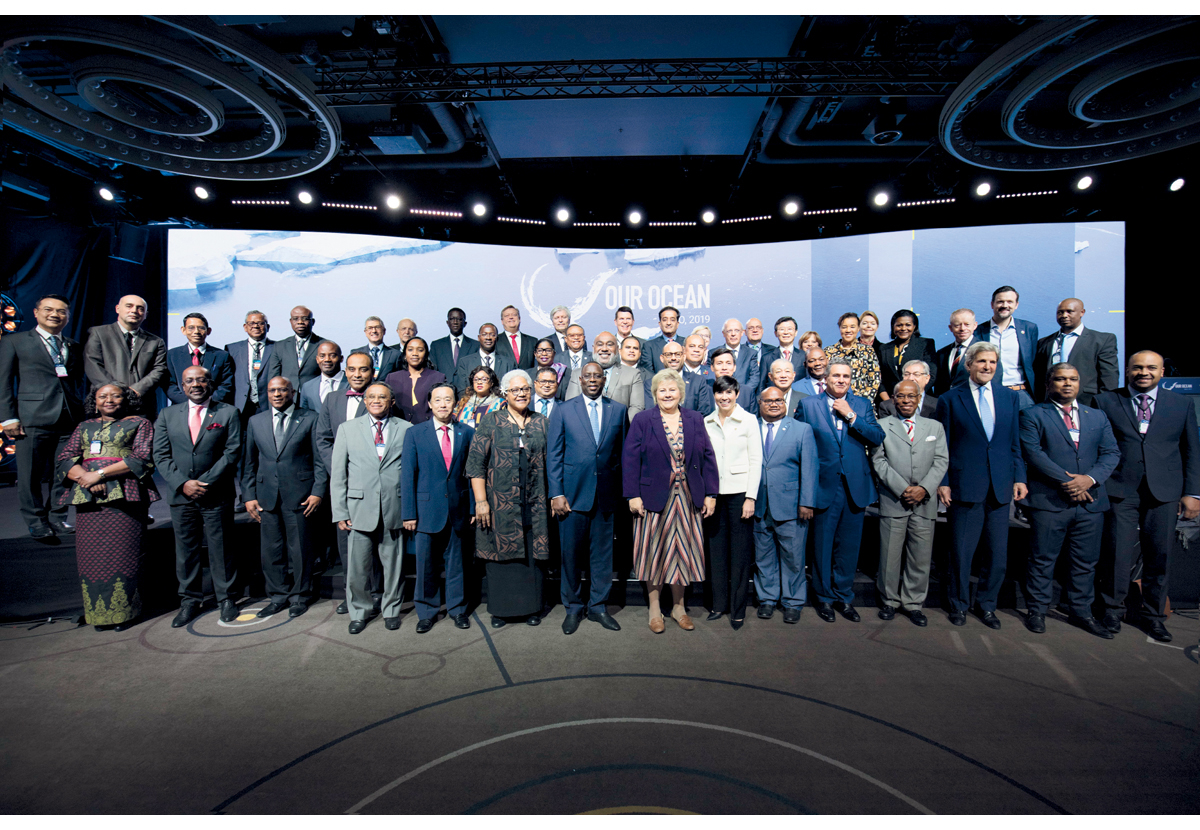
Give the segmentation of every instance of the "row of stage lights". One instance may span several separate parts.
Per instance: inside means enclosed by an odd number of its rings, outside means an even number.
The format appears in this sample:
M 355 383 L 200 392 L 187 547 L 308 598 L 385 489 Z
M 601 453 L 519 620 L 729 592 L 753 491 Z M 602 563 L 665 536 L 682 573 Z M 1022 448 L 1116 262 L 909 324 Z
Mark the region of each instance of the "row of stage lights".
M 636 207 L 630 208 L 622 222 L 575 221 L 571 209 L 561 205 L 554 208 L 552 218 L 558 226 L 593 227 L 639 227 L 645 224 L 651 227 L 688 227 L 718 223 L 718 215 L 714 209 L 706 208 L 700 214 L 697 221 L 647 221 L 643 209 Z M 993 197 L 1000 199 L 1057 195 L 1057 189 L 1010 193 L 996 193 L 993 182 L 982 180 L 975 183 L 971 192 L 977 201 Z M 779 218 L 790 219 L 806 216 L 857 212 L 857 207 L 832 208 L 811 210 L 802 209 L 799 199 L 787 198 L 781 204 Z M 870 204 L 877 210 L 886 210 L 892 203 L 894 195 L 891 189 L 883 186 L 870 196 Z M 241 206 L 291 206 L 291 199 L 233 199 L 229 204 Z M 465 215 L 460 211 L 409 207 L 408 212 L 415 215 L 459 219 Z M 954 204 L 954 197 L 896 203 L 897 208 Z M 320 202 L 321 207 L 378 211 L 378 205 L 335 202 Z M 734 224 L 778 218 L 772 214 L 720 219 L 719 224 Z M 96 192 L 106 202 L 124 201 L 118 191 L 107 185 L 99 185 Z M 1095 176 L 1084 173 L 1073 182 L 1072 188 L 1079 192 L 1088 191 L 1095 183 Z M 305 207 L 317 204 L 317 198 L 311 190 L 301 189 L 294 194 L 296 200 Z M 207 186 L 197 184 L 193 189 L 194 198 L 202 202 L 211 202 L 216 196 Z M 480 220 L 487 219 L 491 210 L 485 202 L 474 202 L 470 208 L 471 215 Z M 404 205 L 397 194 L 388 194 L 384 200 L 384 206 L 393 213 L 400 211 Z M 503 216 L 496 216 L 497 220 L 512 223 L 546 225 L 546 220 Z M 1168 185 L 1169 192 L 1178 192 L 1185 186 L 1185 178 L 1177 178 Z

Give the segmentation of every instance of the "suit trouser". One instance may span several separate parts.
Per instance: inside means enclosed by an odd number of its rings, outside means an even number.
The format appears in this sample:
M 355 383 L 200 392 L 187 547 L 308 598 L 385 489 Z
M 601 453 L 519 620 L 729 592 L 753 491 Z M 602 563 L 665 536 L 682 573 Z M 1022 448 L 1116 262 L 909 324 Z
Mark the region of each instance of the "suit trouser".
M 712 605 L 711 610 L 729 613 L 733 619 L 744 619 L 748 598 L 749 586 L 755 558 L 752 520 L 745 520 L 740 517 L 746 498 L 746 493 L 718 494 L 716 509 L 711 517 L 704 522 L 708 539 Z
M 1045 614 L 1051 603 L 1055 565 L 1066 540 L 1069 560 L 1069 580 L 1065 586 L 1067 603 L 1073 616 L 1092 617 L 1092 607 L 1095 597 L 1094 585 L 1096 568 L 1099 561 L 1104 520 L 1103 513 L 1088 512 L 1081 505 L 1074 505 L 1061 512 L 1031 509 L 1027 513 L 1031 525 L 1033 544 L 1029 559 L 1027 580 L 1028 610 L 1032 613 Z
M 239 419 L 244 443 L 242 451 L 238 457 L 236 469 L 236 479 L 239 489 L 239 500 L 244 502 L 244 498 L 240 494 L 240 488 L 244 473 L 246 459 L 248 452 L 244 444 L 252 439 L 249 434 L 248 427 L 248 420 L 259 411 L 257 404 L 251 401 L 248 394 L 246 402 L 239 412 Z
M 51 519 L 59 523 L 67 518 L 68 506 L 57 507 L 64 491 L 63 481 L 54 472 L 57 455 L 63 450 L 74 428 L 64 419 L 52 427 L 24 427 L 25 437 L 16 441 L 16 455 L 19 507 L 23 520 L 28 525 Z M 49 503 L 45 502 L 43 496 L 43 480 L 48 474 L 51 480 Z
M 583 571 L 587 570 L 589 577 L 589 591 L 586 612 L 605 612 L 613 577 L 613 545 L 614 511 L 599 511 L 594 507 L 587 511 L 573 511 L 559 521 L 558 532 L 561 550 L 560 598 L 568 613 L 580 613 L 586 608 L 581 597 Z
M 305 517 L 302 510 L 277 510 L 261 512 L 260 537 L 261 563 L 269 599 L 275 604 L 305 605 L 312 599 L 313 547 L 314 530 L 311 518 Z M 287 585 L 289 571 L 291 576 L 291 588 Z
M 910 611 L 922 609 L 928 592 L 935 520 L 911 513 L 901 517 L 880 517 L 880 559 L 876 585 L 885 606 Z
M 764 516 L 753 521 L 753 535 L 755 551 L 755 571 L 753 579 L 757 597 L 762 604 L 773 605 L 778 602 L 785 608 L 802 608 L 807 601 L 807 582 L 804 569 L 805 551 L 809 522 L 796 519 L 778 522 L 773 519 L 768 503 L 759 507 L 764 510 Z
M 843 474 L 834 490 L 832 502 L 827 508 L 816 510 L 813 525 L 814 546 L 813 589 L 819 602 L 839 601 L 853 603 L 853 585 L 860 550 L 865 508 L 857 508 L 849 498 L 848 485 Z
M 1143 478 L 1136 494 L 1125 498 L 1109 497 L 1112 506 L 1106 518 L 1102 557 L 1099 569 L 1101 595 L 1107 612 L 1124 616 L 1126 598 L 1131 581 L 1134 549 L 1139 542 L 1142 560 L 1141 588 L 1142 594 L 1141 614 L 1148 619 L 1164 620 L 1166 613 L 1169 563 L 1177 543 L 1175 538 L 1178 507 L 1178 501 L 1159 502 L 1151 496 Z
M 970 604 L 970 580 L 975 553 L 982 537 L 986 536 L 988 556 L 979 576 L 976 594 L 976 602 L 982 611 L 995 611 L 998 595 L 1006 573 L 1010 503 L 999 503 L 990 489 L 986 500 L 981 502 L 952 501 L 948 511 L 948 519 L 951 536 L 949 601 L 953 610 L 966 613 Z
M 445 528 L 435 533 L 415 532 L 414 537 L 416 556 L 415 594 L 414 601 L 419 619 L 431 619 L 436 616 L 442 603 L 441 574 L 444 562 L 446 586 L 445 600 L 448 616 L 454 617 L 465 613 L 467 608 L 465 592 L 465 572 L 461 531 L 455 528 L 453 522 L 448 522 Z
M 347 575 L 347 599 L 352 620 L 365 620 L 374 605 L 368 585 L 373 567 L 372 559 L 377 554 L 383 570 L 383 594 L 381 604 L 382 615 L 386 618 L 399 616 L 401 607 L 403 538 L 401 529 L 386 529 L 381 524 L 371 531 L 352 529 L 348 532 Z
M 349 579 L 350 573 L 348 551 L 350 531 L 340 529 L 335 522 L 331 526 L 336 536 L 336 542 L 343 571 L 345 598 L 349 601 Z M 373 553 L 372 558 L 369 591 L 374 601 L 378 602 L 383 593 L 383 574 L 382 565 L 378 553 Z
M 203 543 L 207 541 L 208 561 L 214 592 L 218 602 L 237 598 L 233 589 L 237 579 L 235 559 L 224 543 L 233 538 L 233 515 L 231 502 L 224 502 L 218 505 L 203 507 L 193 502 L 185 505 L 172 505 L 170 509 L 175 536 L 176 558 L 176 573 L 179 584 L 179 593 L 185 603 L 200 603 L 203 599 L 202 564 L 200 550 Z

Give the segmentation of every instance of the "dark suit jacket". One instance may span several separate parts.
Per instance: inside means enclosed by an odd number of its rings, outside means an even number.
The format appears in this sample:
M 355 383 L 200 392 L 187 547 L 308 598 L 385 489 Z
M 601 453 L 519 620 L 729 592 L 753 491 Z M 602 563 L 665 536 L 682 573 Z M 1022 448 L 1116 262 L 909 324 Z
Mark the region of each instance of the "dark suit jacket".
M 1110 507 L 1104 483 L 1120 461 L 1120 452 L 1106 415 L 1102 411 L 1079 404 L 1078 408 L 1080 441 L 1077 449 L 1061 414 L 1052 402 L 1046 402 L 1020 411 L 1020 441 L 1027 465 L 1029 495 L 1026 502 L 1033 509 L 1061 512 L 1076 505 L 1063 498 L 1058 484 L 1070 480 L 1070 474 L 1089 475 L 1097 483 L 1088 491 L 1094 500 L 1082 505 L 1087 512 L 1101 513 Z
M 472 370 L 481 365 L 481 360 L 478 348 L 471 352 L 460 352 L 460 358 L 452 381 L 461 394 L 466 387 L 468 378 Z M 502 352 L 502 345 L 498 341 L 494 354 L 495 359 L 493 368 L 499 380 L 509 371 L 518 368 L 513 361 L 510 349 Z
M 317 414 L 321 408 L 320 385 L 323 376 L 319 374 L 315 377 L 310 379 L 303 384 L 296 399 L 298 405 Z M 337 386 L 328 393 L 331 396 L 339 392 L 343 393 L 350 387 L 344 375 Z
M 936 370 L 936 374 L 932 375 L 929 387 L 934 394 L 940 397 L 951 388 L 965 384 L 969 379 L 965 359 L 960 359 L 959 365 L 955 371 L 951 372 L 953 353 L 957 342 L 953 342 L 935 352 L 934 363 Z M 967 342 L 967 347 L 980 340 L 973 335 Z
M 296 336 L 292 335 L 276 342 L 273 351 L 269 378 L 281 375 L 289 379 L 294 389 L 298 391 L 306 381 L 320 374 L 320 369 L 316 361 L 317 347 L 325 339 L 311 332 L 302 365 L 298 365 L 296 358 Z
M 521 332 L 518 339 L 520 358 L 515 368 L 530 369 L 535 365 L 535 349 L 538 338 Z M 511 336 L 501 327 L 496 344 L 496 352 L 504 354 L 510 359 L 514 357 Z M 460 360 L 464 354 L 460 350 Z
M 375 378 L 385 378 L 390 374 L 398 370 L 403 364 L 403 353 L 401 349 L 383 344 L 380 356 L 380 365 L 375 372 Z M 364 345 L 351 350 L 350 354 L 370 354 L 370 345 Z
M 953 500 L 975 503 L 985 501 L 990 488 L 999 503 L 1006 504 L 1012 500 L 1013 483 L 1026 481 L 1026 470 L 1020 446 L 1019 396 L 1011 390 L 992 382 L 991 387 L 996 413 L 992 440 L 988 441 L 968 384 L 955 387 L 939 398 L 935 416 L 944 426 L 950 458 L 949 470 L 942 484 L 951 486 Z
M 622 478 L 624 499 L 641 497 L 646 510 L 660 512 L 664 511 L 671 487 L 672 469 L 671 453 L 660 412 L 656 406 L 637 414 L 630 424 L 622 454 Z M 719 478 L 715 455 L 704 424 L 704 416 L 694 410 L 680 409 L 684 437 L 684 462 L 689 489 L 695 509 L 702 509 L 705 496 L 719 495 Z
M 415 396 L 418 402 L 414 407 L 412 400 L 414 391 L 411 376 L 406 368 L 392 373 L 385 378 L 385 382 L 394 392 L 397 406 L 402 414 L 402 418 L 412 424 L 421 423 L 431 418 L 431 412 L 427 399 L 430 390 L 435 384 L 443 382 L 447 379 L 443 373 L 426 368 L 416 382 Z
M 563 364 L 569 370 L 573 370 L 572 357 L 569 352 L 564 351 L 562 352 L 557 352 L 553 361 Z M 584 349 L 581 354 L 581 359 L 580 368 L 595 359 L 592 352 Z M 564 376 L 564 383 L 567 381 Z
M 89 329 L 84 349 L 84 368 L 92 391 L 110 382 L 124 383 L 141 397 L 142 407 L 139 413 L 153 419 L 157 410 L 156 390 L 168 383 L 168 372 L 166 360 L 167 347 L 163 339 L 142 329 L 134 341 L 134 353 L 130 354 L 123 330 L 117 322 Z
M 250 392 L 249 376 L 250 362 L 250 340 L 249 338 L 224 346 L 234 364 L 234 396 L 228 401 L 241 411 L 245 408 Z M 266 392 L 269 380 L 276 375 L 271 375 L 272 367 L 278 370 L 278 364 L 270 360 L 273 354 L 275 341 L 264 338 L 260 358 L 260 368 L 257 374 L 257 385 L 259 396 L 257 411 L 261 412 L 269 408 Z M 295 387 L 295 391 L 298 396 L 301 389 Z
M 317 413 L 297 406 L 293 411 L 284 436 L 283 446 L 277 449 L 274 437 L 274 408 L 258 413 L 249 419 L 244 440 L 245 463 L 241 486 L 243 501 L 257 500 L 261 509 L 272 511 L 278 510 L 303 511 L 302 502 L 311 496 L 325 498 L 329 475 L 321 459 L 316 440 Z
M 84 373 L 83 350 L 78 342 L 63 336 L 67 352 L 66 362 L 67 378 L 58 378 L 53 361 L 39 334 L 33 329 L 12 334 L 7 334 L 0 338 L 0 421 L 18 418 L 25 427 L 53 427 L 65 413 L 72 425 L 83 419 L 82 401 Z
M 1200 441 L 1197 434 L 1197 422 L 1194 402 L 1184 396 L 1159 388 L 1156 395 L 1156 403 L 1146 436 L 1141 436 L 1132 398 L 1128 388 L 1123 388 L 1098 395 L 1095 407 L 1107 415 L 1120 449 L 1121 459 L 1106 486 L 1109 496 L 1125 498 L 1135 495 L 1144 477 L 1153 498 L 1163 502 L 1175 501 L 1185 495 L 1200 495 Z
M 780 346 L 764 344 L 763 353 L 760 357 L 760 380 L 758 386 L 759 392 L 771 385 L 770 373 L 771 365 L 783 356 Z M 795 345 L 790 353 L 789 358 L 795 373 L 795 380 L 797 381 L 807 376 L 807 368 L 805 362 L 806 354 Z
M 681 373 L 685 383 L 685 391 L 680 407 L 698 412 L 703 416 L 710 414 L 716 409 L 711 385 L 703 377 L 690 372 L 685 371 Z M 656 405 L 651 393 L 652 373 L 645 371 L 644 376 L 644 384 L 645 410 L 654 409 Z
M 431 367 L 441 372 L 448 378 L 454 378 L 457 365 L 453 358 L 453 349 L 448 335 L 430 343 L 430 350 L 429 359 Z M 479 346 L 478 341 L 463 334 L 459 352 L 461 356 L 471 352 L 478 352 Z
M 212 399 L 221 403 L 230 403 L 234 397 L 235 367 L 229 353 L 208 343 L 201 357 L 201 365 L 210 370 L 212 381 Z M 169 383 L 166 393 L 169 400 L 174 404 L 179 404 L 187 400 L 180 385 L 183 371 L 192 365 L 191 350 L 190 344 L 171 349 L 166 353 L 169 373 Z M 260 390 L 265 397 L 265 386 Z
M 666 339 L 660 331 L 645 341 L 643 349 L 643 358 L 649 353 L 648 359 L 652 370 L 651 374 L 655 374 L 662 369 L 666 368 L 661 359 L 661 350 L 666 344 Z M 673 342 L 677 342 L 682 347 L 687 339 L 677 331 Z
M 938 369 L 934 341 L 930 338 L 913 336 L 905 350 L 902 359 L 895 355 L 896 341 L 882 344 L 877 355 L 880 361 L 881 381 L 880 390 L 891 395 L 895 385 L 902 380 L 902 364 L 912 360 L 923 360 L 930 365 L 930 384 L 934 383 Z
M 1079 401 L 1092 406 L 1097 394 L 1119 388 L 1119 364 L 1116 334 L 1095 331 L 1085 326 L 1071 350 L 1068 362 L 1078 370 L 1080 381 Z M 1035 364 L 1035 386 L 1032 397 L 1039 402 L 1046 400 L 1046 384 L 1058 336 L 1057 332 L 1038 340 Z
M 169 502 L 173 507 L 192 503 L 181 491 L 187 480 L 197 479 L 210 485 L 206 495 L 195 502 L 202 507 L 215 507 L 227 502 L 232 504 L 235 495 L 234 482 L 239 455 L 242 445 L 242 433 L 238 411 L 231 404 L 210 401 L 198 439 L 193 446 L 187 421 L 189 406 L 185 403 L 168 407 L 160 413 L 154 429 L 154 459 L 156 470 L 166 482 L 170 490 Z
M 621 461 L 628 420 L 624 405 L 603 397 L 599 398 L 600 410 L 600 437 L 598 445 L 594 437 L 587 408 L 589 399 L 583 394 L 556 406 L 549 419 L 547 451 L 547 495 L 551 498 L 565 496 L 572 511 L 587 511 L 593 509 L 606 512 L 616 510 L 620 504 Z
M 871 402 L 848 391 L 845 398 L 857 416 L 852 424 L 843 421 L 842 427 L 843 439 L 838 442 L 836 425 L 829 410 L 825 394 L 802 399 L 796 419 L 812 426 L 820 464 L 818 486 L 813 507 L 821 509 L 829 508 L 841 476 L 845 476 L 851 500 L 861 510 L 876 500 L 877 494 L 866 448 L 877 446 L 884 441 L 884 433 L 874 416 Z
M 1016 328 L 1020 354 L 1020 363 L 1027 385 L 1035 384 L 1036 376 L 1034 369 L 1034 362 L 1039 334 L 1037 326 L 1029 321 L 1013 318 L 1012 323 Z M 974 335 L 978 341 L 988 341 L 992 324 L 990 319 L 978 325 Z M 1002 365 L 997 370 L 997 376 L 1002 375 Z
M 333 446 L 337 430 L 346 420 L 346 389 L 329 394 L 321 405 L 318 414 L 318 421 L 316 429 L 316 445 L 325 469 L 330 470 Z M 359 413 L 356 417 L 360 417 L 367 412 L 360 398 L 358 405 Z
M 930 394 L 926 393 L 921 401 L 920 410 L 916 415 L 927 418 L 934 418 L 935 415 L 938 398 Z M 892 416 L 899 417 L 895 407 L 894 400 L 880 401 L 878 407 L 881 417 Z
M 753 351 L 743 343 L 739 349 L 733 376 L 738 382 L 742 390 L 751 389 L 752 393 L 756 394 L 760 386 L 761 374 L 759 364 Z M 724 344 L 720 346 L 708 352 L 708 366 L 711 366 L 712 354 L 720 348 L 725 348 Z
M 439 533 L 451 522 L 455 530 L 462 530 L 467 520 L 474 512 L 473 492 L 464 471 L 474 430 L 466 424 L 455 423 L 452 428 L 451 466 L 447 469 L 435 423 L 429 419 L 405 431 L 402 451 L 401 480 L 401 511 L 403 521 L 417 520 L 417 531 L 424 533 Z

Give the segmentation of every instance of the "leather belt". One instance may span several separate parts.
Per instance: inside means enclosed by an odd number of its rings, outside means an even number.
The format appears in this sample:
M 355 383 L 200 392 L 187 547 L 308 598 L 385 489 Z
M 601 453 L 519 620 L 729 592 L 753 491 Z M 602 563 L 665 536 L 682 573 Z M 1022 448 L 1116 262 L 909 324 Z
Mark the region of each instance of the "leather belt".
M 1005 388 L 1015 391 L 1027 391 L 1027 386 L 1023 383 L 1015 385 L 1009 386 Z

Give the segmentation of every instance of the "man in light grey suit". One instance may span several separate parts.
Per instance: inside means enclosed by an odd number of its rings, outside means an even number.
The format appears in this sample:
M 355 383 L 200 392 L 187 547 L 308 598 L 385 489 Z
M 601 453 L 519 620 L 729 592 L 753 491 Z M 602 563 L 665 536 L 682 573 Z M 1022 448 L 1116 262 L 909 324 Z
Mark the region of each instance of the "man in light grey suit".
M 622 365 L 617 349 L 617 338 L 610 332 L 605 331 L 600 333 L 593 342 L 594 359 L 605 372 L 606 379 L 602 394 L 604 398 L 610 399 L 625 406 L 628 413 L 628 421 L 632 421 L 633 416 L 644 409 L 645 402 L 643 374 L 639 369 Z
M 153 421 L 157 411 L 156 388 L 166 385 L 168 374 L 165 340 L 140 328 L 147 314 L 147 302 L 136 294 L 121 297 L 116 306 L 117 322 L 89 329 L 84 349 L 84 369 L 92 391 L 108 383 L 119 382 L 128 386 L 140 397 L 141 407 L 137 413 Z
M 333 447 L 330 474 L 332 517 L 340 529 L 348 531 L 347 589 L 351 619 L 348 630 L 351 635 L 362 633 L 371 617 L 372 603 L 369 587 L 373 557 L 377 552 L 383 567 L 382 611 L 386 629 L 399 629 L 402 586 L 401 567 L 403 548 L 400 491 L 401 449 L 408 423 L 389 415 L 393 402 L 393 392 L 385 383 L 377 382 L 367 387 L 363 397 L 367 416 L 345 421 L 337 431 Z
M 937 514 L 936 490 L 949 466 L 948 444 L 941 422 L 917 414 L 922 392 L 914 381 L 902 381 L 893 388 L 893 399 L 898 415 L 884 417 L 879 422 L 885 436 L 883 443 L 868 450 L 878 487 L 880 503 L 880 559 L 876 588 L 883 603 L 877 613 L 881 619 L 892 620 L 898 608 L 916 625 L 924 627 L 928 621 L 921 609 L 928 591 L 933 538 Z
M 754 534 L 755 554 L 754 586 L 760 603 L 757 615 L 760 619 L 771 619 L 777 602 L 782 604 L 784 623 L 798 623 L 807 597 L 807 585 L 804 568 L 805 550 L 809 521 L 812 517 L 819 471 L 819 461 L 812 426 L 793 418 L 787 408 L 783 391 L 772 385 L 759 394 L 760 433 L 763 444 L 763 470 L 755 504 Z

